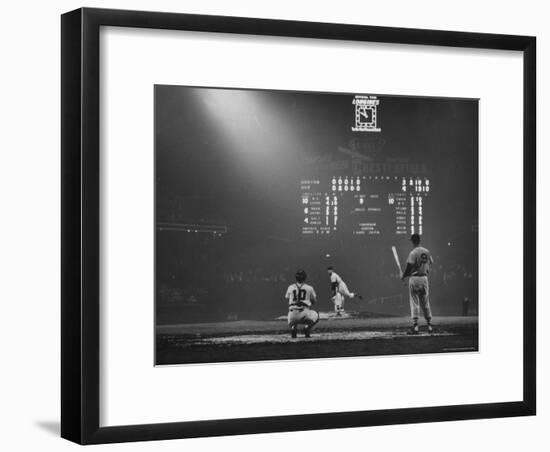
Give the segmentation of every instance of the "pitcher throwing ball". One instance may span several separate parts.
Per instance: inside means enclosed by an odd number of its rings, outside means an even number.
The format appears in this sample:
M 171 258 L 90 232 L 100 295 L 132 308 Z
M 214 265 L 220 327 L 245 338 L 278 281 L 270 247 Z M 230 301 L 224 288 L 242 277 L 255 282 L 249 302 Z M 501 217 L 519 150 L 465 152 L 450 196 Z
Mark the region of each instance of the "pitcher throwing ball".
M 288 315 L 288 323 L 292 338 L 297 338 L 298 325 L 303 324 L 305 337 L 309 338 L 311 334 L 311 329 L 319 322 L 319 314 L 311 308 L 316 301 L 317 297 L 313 287 L 305 283 L 308 274 L 303 270 L 298 270 L 295 275 L 296 282 L 288 287 L 285 297 L 288 301 L 289 310 Z
M 413 321 L 413 325 L 410 334 L 419 334 L 418 320 L 421 308 L 427 324 L 428 331 L 430 334 L 434 331 L 431 324 L 432 314 L 429 299 L 429 290 L 428 275 L 433 264 L 433 259 L 429 250 L 419 245 L 421 240 L 419 234 L 412 234 L 411 239 L 414 248 L 410 253 L 407 260 L 407 266 L 402 277 L 403 282 L 408 276 L 409 280 L 409 288 L 411 315 Z
M 362 300 L 362 296 L 358 294 L 349 291 L 346 283 L 342 279 L 334 270 L 332 266 L 327 268 L 330 281 L 330 286 L 331 300 L 333 301 L 334 305 L 335 312 L 337 316 L 341 316 L 344 311 L 344 302 L 346 296 L 351 299 L 356 297 Z

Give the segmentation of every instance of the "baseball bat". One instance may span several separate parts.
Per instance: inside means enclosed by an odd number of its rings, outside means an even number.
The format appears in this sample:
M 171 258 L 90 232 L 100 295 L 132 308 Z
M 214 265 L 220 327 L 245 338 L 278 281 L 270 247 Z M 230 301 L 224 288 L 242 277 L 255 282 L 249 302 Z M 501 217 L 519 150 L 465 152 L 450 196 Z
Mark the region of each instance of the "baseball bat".
M 397 266 L 399 270 L 400 278 L 404 275 L 403 274 L 397 251 L 395 246 L 392 246 L 392 250 L 394 259 Z

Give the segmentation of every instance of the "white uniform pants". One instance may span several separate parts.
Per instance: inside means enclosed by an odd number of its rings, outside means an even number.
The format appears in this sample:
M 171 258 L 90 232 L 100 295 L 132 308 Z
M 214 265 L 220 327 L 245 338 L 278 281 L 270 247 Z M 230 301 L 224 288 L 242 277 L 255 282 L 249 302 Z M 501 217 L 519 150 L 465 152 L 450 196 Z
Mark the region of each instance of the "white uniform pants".
M 410 299 L 411 317 L 414 319 L 418 319 L 421 309 L 426 320 L 430 320 L 432 318 L 432 314 L 429 299 L 429 291 L 428 276 L 411 276 L 409 279 L 409 291 Z
M 356 297 L 354 293 L 350 292 L 346 284 L 343 282 L 339 284 L 336 293 L 332 298 L 334 304 L 335 312 L 339 312 L 344 310 L 344 303 L 345 297 L 352 298 Z
M 290 327 L 293 327 L 302 324 L 312 327 L 314 325 L 319 321 L 319 313 L 307 307 L 290 307 L 288 315 L 288 323 Z

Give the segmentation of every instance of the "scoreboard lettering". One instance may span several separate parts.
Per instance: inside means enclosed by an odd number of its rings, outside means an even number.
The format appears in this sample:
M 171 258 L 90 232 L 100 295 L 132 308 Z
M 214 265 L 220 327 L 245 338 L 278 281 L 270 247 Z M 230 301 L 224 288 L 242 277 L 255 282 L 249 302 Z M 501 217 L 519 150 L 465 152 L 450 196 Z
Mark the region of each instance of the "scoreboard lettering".
M 429 178 L 413 176 L 357 176 L 335 175 L 326 180 L 316 179 L 305 179 L 300 182 L 301 207 L 303 214 L 302 235 L 311 236 L 378 236 L 390 234 L 404 235 L 423 232 L 426 203 L 429 198 L 431 187 Z

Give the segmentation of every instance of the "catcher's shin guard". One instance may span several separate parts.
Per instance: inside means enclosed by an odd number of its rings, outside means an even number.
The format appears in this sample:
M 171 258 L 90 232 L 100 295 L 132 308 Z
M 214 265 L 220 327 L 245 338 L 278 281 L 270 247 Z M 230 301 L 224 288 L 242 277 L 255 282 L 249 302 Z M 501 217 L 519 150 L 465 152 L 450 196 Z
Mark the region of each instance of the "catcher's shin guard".
M 297 336 L 297 328 L 295 325 L 290 327 L 291 336 L 292 338 L 296 338 Z

